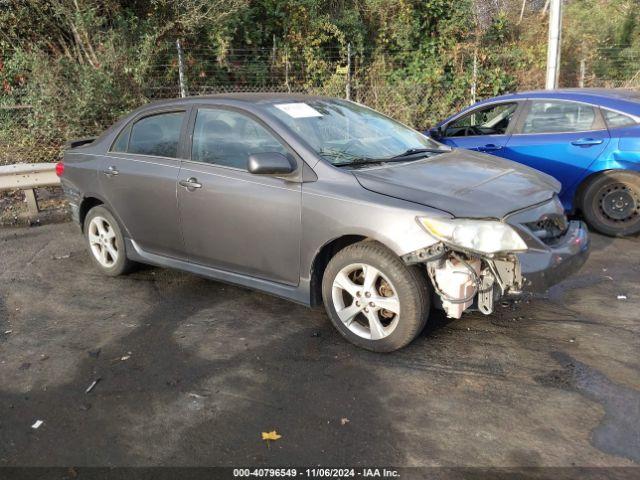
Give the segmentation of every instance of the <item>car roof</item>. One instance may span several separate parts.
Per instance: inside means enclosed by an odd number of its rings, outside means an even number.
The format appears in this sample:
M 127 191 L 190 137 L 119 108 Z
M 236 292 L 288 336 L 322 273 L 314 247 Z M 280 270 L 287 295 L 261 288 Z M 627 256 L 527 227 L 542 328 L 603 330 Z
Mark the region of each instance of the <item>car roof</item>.
M 510 93 L 495 97 L 487 98 L 462 109 L 437 123 L 436 126 L 441 126 L 456 118 L 460 117 L 472 110 L 483 105 L 503 101 L 516 101 L 536 98 L 568 100 L 598 105 L 613 110 L 640 117 L 640 91 L 627 89 L 581 88 L 568 88 L 564 89 L 542 90 L 534 90 Z
M 241 93 L 225 93 L 221 94 L 192 96 L 181 98 L 171 98 L 156 100 L 142 105 L 123 116 L 102 133 L 92 144 L 96 145 L 112 137 L 114 132 L 118 132 L 133 119 L 141 115 L 152 114 L 157 110 L 170 109 L 176 107 L 183 108 L 192 105 L 203 105 L 234 106 L 254 113 L 265 110 L 265 107 L 274 103 L 287 102 L 300 102 L 318 100 L 341 101 L 347 101 L 336 97 L 288 93 L 267 93 L 243 92 Z
M 629 89 L 581 88 L 567 88 L 565 89 L 539 90 L 534 90 L 518 92 L 506 94 L 495 98 L 515 98 L 522 97 L 533 98 L 538 97 L 571 99 L 578 100 L 588 98 L 593 100 L 598 99 L 618 99 L 634 101 L 640 101 L 640 91 Z
M 640 91 L 629 89 L 581 88 L 567 88 L 565 89 L 541 90 L 534 90 L 511 93 L 478 102 L 476 105 L 504 100 L 520 100 L 528 98 L 537 98 L 570 100 L 599 105 L 635 115 L 640 115 Z
M 276 102 L 292 101 L 296 102 L 314 100 L 343 100 L 337 98 L 322 96 L 292 93 L 266 93 L 245 92 L 241 93 L 227 93 L 208 95 L 191 96 L 183 98 L 174 98 L 155 101 L 145 105 L 145 107 L 153 106 L 154 107 L 165 105 L 187 104 L 194 103 L 205 104 L 209 103 L 216 104 L 222 102 L 229 101 L 250 104 L 254 105 L 259 104 L 268 104 Z

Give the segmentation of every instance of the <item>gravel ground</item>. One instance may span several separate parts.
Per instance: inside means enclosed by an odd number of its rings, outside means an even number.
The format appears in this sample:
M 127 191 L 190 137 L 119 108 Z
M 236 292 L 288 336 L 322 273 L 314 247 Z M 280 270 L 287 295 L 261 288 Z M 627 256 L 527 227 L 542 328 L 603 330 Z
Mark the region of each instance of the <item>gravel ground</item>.
M 65 223 L 28 228 L 0 228 L 0 466 L 296 465 L 495 466 L 638 466 L 640 462 L 640 242 L 636 239 L 611 239 L 594 235 L 592 256 L 581 272 L 551 290 L 546 297 L 501 307 L 491 317 L 472 312 L 453 322 L 434 312 L 427 328 L 411 346 L 392 354 L 375 354 L 354 348 L 335 332 L 322 309 L 312 310 L 266 295 L 169 270 L 146 267 L 126 277 L 102 277 L 91 265 L 76 226 Z M 266 443 L 260 433 L 276 430 L 283 438 Z M 44 422 L 37 430 L 30 427 L 39 419 Z

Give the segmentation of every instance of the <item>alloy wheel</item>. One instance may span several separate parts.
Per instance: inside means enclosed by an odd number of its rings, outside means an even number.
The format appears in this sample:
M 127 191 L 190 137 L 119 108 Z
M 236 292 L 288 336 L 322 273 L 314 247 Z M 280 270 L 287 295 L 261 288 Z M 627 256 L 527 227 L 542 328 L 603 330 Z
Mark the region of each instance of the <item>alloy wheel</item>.
M 95 258 L 103 267 L 110 268 L 117 262 L 119 254 L 118 247 L 116 240 L 116 233 L 108 220 L 101 216 L 97 216 L 90 220 L 88 231 L 88 238 L 91 250 Z
M 343 323 L 349 330 L 362 338 L 372 340 L 378 340 L 386 337 L 394 331 L 398 323 L 400 314 L 400 301 L 397 294 L 397 290 L 385 275 L 373 266 L 362 263 L 349 264 L 340 270 L 334 279 L 332 287 L 332 295 L 333 305 L 338 316 Z

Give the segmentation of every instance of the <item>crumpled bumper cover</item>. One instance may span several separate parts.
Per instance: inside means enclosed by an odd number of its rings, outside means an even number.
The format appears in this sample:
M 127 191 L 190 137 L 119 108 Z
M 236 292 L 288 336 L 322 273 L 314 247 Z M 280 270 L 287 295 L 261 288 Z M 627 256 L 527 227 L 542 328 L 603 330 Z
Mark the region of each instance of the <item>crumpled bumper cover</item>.
M 79 207 L 81 200 L 80 192 L 70 187 L 62 180 L 62 187 L 66 197 L 68 205 L 69 210 L 71 214 L 72 220 L 75 223 L 80 224 L 80 216 Z
M 581 221 L 571 221 L 567 232 L 560 242 L 550 246 L 548 250 L 531 250 L 517 254 L 523 278 L 523 292 L 543 293 L 551 287 L 578 271 L 586 261 L 589 255 L 590 240 L 586 225 Z

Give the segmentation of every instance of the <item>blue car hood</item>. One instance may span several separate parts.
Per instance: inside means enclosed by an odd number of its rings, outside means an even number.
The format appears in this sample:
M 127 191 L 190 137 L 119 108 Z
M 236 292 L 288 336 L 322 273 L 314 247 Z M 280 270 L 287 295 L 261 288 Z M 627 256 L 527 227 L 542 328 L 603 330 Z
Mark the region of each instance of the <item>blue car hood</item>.
M 552 177 L 529 167 L 493 156 L 461 149 L 454 149 L 448 152 L 434 155 L 424 159 L 399 164 L 390 163 L 380 167 L 352 170 L 360 185 L 367 190 L 431 207 L 447 212 L 456 217 L 479 218 L 501 218 L 512 212 L 549 200 L 560 191 L 560 183 Z

